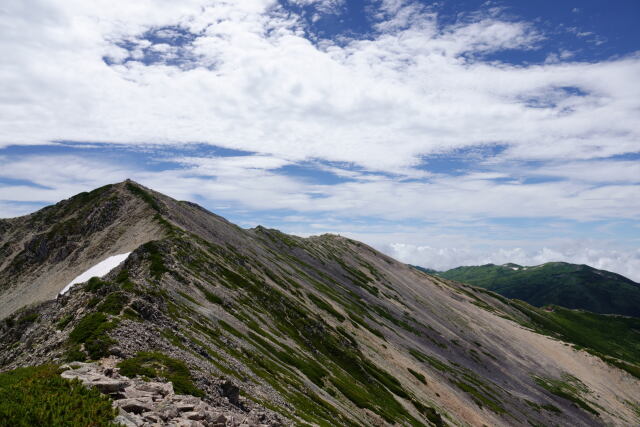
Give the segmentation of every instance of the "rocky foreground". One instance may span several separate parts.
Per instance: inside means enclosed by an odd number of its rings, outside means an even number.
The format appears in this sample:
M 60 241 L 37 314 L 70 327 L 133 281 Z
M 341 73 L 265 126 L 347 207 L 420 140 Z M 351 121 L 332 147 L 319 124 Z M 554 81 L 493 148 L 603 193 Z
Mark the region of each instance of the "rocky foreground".
M 223 411 L 218 407 L 213 407 L 200 398 L 194 396 L 175 394 L 172 383 L 168 382 L 146 381 L 140 377 L 128 378 L 120 375 L 115 365 L 115 359 L 107 359 L 99 363 L 89 363 L 75 362 L 61 366 L 64 371 L 60 374 L 63 378 L 80 380 L 85 386 L 95 388 L 112 399 L 114 407 L 118 408 L 119 414 L 114 421 L 127 427 L 165 426 L 180 427 L 257 427 L 283 425 L 280 421 L 265 412 L 257 411 L 243 412 L 239 410 L 232 410 L 233 405 Z M 239 403 L 238 388 L 230 393 L 229 399 Z

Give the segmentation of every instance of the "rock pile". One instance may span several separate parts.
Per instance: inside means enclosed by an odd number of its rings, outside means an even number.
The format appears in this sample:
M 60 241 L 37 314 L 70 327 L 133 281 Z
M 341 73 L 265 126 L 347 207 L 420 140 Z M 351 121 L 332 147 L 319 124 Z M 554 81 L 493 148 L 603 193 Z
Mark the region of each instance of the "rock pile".
M 110 397 L 119 413 L 114 421 L 127 427 L 165 426 L 181 427 L 262 427 L 280 425 L 278 421 L 270 419 L 269 415 L 262 412 L 239 413 L 221 410 L 210 405 L 198 397 L 175 394 L 171 383 L 145 381 L 139 378 L 127 378 L 119 375 L 116 368 L 101 366 L 95 363 L 74 362 L 63 366 L 62 378 L 77 379 L 86 386 L 95 388 Z

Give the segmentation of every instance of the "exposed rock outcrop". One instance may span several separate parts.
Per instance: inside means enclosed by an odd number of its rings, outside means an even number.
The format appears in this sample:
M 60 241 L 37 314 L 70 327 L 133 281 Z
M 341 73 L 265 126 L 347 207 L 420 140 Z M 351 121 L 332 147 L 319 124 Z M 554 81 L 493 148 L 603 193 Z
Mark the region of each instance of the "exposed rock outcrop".
M 165 425 L 175 427 L 254 427 L 281 426 L 282 422 L 278 417 L 261 410 L 243 411 L 239 408 L 232 411 L 230 407 L 224 408 L 214 407 L 198 397 L 176 394 L 170 382 L 145 381 L 139 377 L 129 378 L 120 375 L 117 368 L 104 366 L 98 363 L 88 363 L 74 362 L 61 366 L 64 371 L 60 374 L 63 378 L 80 380 L 86 387 L 93 387 L 112 398 L 114 407 L 119 409 L 119 414 L 114 421 L 128 427 L 141 427 Z M 115 359 L 106 360 L 106 366 L 112 366 Z M 231 386 L 225 382 L 227 388 Z

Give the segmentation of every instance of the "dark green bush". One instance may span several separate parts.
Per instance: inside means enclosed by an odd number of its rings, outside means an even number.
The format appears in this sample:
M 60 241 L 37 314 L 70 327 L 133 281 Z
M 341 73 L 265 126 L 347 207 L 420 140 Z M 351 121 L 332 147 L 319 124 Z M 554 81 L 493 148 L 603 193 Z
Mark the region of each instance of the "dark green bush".
M 76 344 L 71 348 L 64 354 L 64 360 L 67 362 L 72 362 L 77 361 L 84 362 L 86 359 L 86 354 L 80 349 L 80 345 Z
M 72 314 L 68 314 L 66 315 L 58 321 L 56 325 L 57 329 L 62 330 L 66 327 L 71 320 L 73 320 L 73 316 Z
M 99 289 L 106 285 L 108 285 L 108 282 L 102 281 L 101 278 L 97 277 L 91 277 L 87 283 L 84 288 L 85 290 L 91 292 L 95 292 Z
M 346 320 L 344 316 L 338 312 L 328 303 L 322 299 L 313 294 L 309 293 L 307 294 L 309 299 L 318 307 L 326 311 L 333 316 L 339 321 L 342 322 Z
M 98 306 L 96 310 L 106 313 L 117 315 L 121 312 L 123 307 L 128 303 L 129 299 L 125 294 L 118 292 L 109 294 Z
M 33 313 L 22 316 L 18 321 L 18 323 L 22 325 L 25 324 L 29 324 L 34 322 L 38 319 L 39 315 L 36 313 Z
M 409 368 L 406 369 L 417 379 L 424 384 L 427 384 L 426 379 L 424 375 L 419 373 Z
M 69 427 L 101 426 L 116 427 L 112 421 L 116 415 L 116 411 L 112 408 L 110 400 L 96 390 L 86 388 L 78 381 L 70 381 L 60 377 L 58 368 L 52 365 L 45 365 L 36 367 L 20 368 L 0 374 L 0 427 L 62 426 Z
M 117 322 L 108 320 L 107 316 L 103 313 L 91 313 L 80 320 L 74 329 L 70 334 L 70 340 L 74 343 L 85 343 L 85 349 L 88 353 L 91 359 L 98 359 L 107 356 L 109 348 L 114 342 L 106 333 L 117 326 Z
M 200 291 L 204 294 L 206 299 L 210 302 L 220 305 L 224 304 L 223 303 L 223 302 L 222 298 L 221 298 L 215 294 L 207 290 L 204 286 L 196 284 L 196 285 Z
M 120 270 L 115 279 L 116 283 L 120 284 L 122 289 L 126 291 L 132 291 L 135 287 L 134 283 L 130 281 L 129 276 L 129 272 L 127 269 L 124 269 Z
M 194 385 L 190 371 L 182 361 L 174 359 L 159 352 L 140 352 L 134 357 L 123 361 L 118 364 L 121 374 L 128 377 L 142 376 L 150 378 L 159 378 L 163 377 L 172 382 L 174 387 L 174 391 L 178 394 L 187 394 L 199 397 L 204 397 L 204 392 Z
M 169 271 L 166 267 L 159 249 L 155 242 L 149 242 L 143 245 L 143 247 L 149 254 L 150 263 L 150 273 L 155 279 L 160 279 L 165 272 Z

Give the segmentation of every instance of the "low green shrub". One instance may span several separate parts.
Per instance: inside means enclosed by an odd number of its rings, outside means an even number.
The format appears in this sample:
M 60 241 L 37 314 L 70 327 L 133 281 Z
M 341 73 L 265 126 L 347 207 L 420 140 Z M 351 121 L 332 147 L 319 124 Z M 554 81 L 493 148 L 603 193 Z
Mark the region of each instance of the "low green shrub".
M 425 384 L 427 384 L 426 379 L 424 375 L 419 373 L 409 368 L 406 369 L 417 379 L 422 383 Z
M 102 281 L 101 278 L 97 277 L 91 277 L 87 283 L 84 287 L 85 290 L 91 292 L 95 292 L 104 286 L 108 285 L 108 282 Z
M 60 377 L 58 367 L 51 365 L 34 367 L 20 368 L 0 374 L 0 427 L 62 426 L 69 427 L 117 427 L 112 421 L 117 414 L 109 399 L 96 390 L 84 387 L 78 380 L 71 381 Z
M 309 293 L 307 295 L 312 302 L 318 307 L 327 312 L 336 318 L 340 323 L 346 320 L 344 316 L 338 312 L 328 303 L 322 299 L 313 294 Z
M 119 292 L 115 292 L 110 294 L 104 298 L 102 302 L 98 305 L 97 310 L 102 312 L 111 314 L 115 315 L 119 315 L 125 305 L 128 303 L 129 299 L 125 294 Z
M 29 324 L 34 322 L 38 319 L 39 315 L 36 313 L 30 313 L 19 318 L 18 322 L 20 325 Z
M 169 271 L 165 265 L 160 250 L 155 242 L 151 241 L 143 245 L 143 248 L 149 253 L 150 265 L 150 273 L 155 279 L 160 279 L 164 273 Z
M 220 297 L 213 293 L 207 290 L 204 286 L 197 284 L 196 285 L 200 291 L 204 294 L 206 299 L 210 302 L 220 305 L 222 305 L 224 301 Z M 191 302 L 195 302 L 195 299 L 194 301 Z
M 570 401 L 577 406 L 599 417 L 599 412 L 582 399 L 580 395 L 589 392 L 588 388 L 576 378 L 567 374 L 560 379 L 549 378 L 536 376 L 533 377 L 535 383 L 555 395 Z
M 150 378 L 165 378 L 173 383 L 174 391 L 178 394 L 187 394 L 199 397 L 204 397 L 204 392 L 195 386 L 190 371 L 182 361 L 174 359 L 159 352 L 140 352 L 134 357 L 123 361 L 118 364 L 120 370 L 120 374 L 129 377 L 134 377 L 137 375 Z
M 109 347 L 115 342 L 106 333 L 117 326 L 117 321 L 109 321 L 105 313 L 92 313 L 84 317 L 76 326 L 70 334 L 70 341 L 77 344 L 84 343 L 87 352 L 90 358 L 95 360 L 108 355 Z
M 68 324 L 72 319 L 73 321 L 73 316 L 72 314 L 68 314 L 64 316 L 56 323 L 56 328 L 60 330 L 63 330 Z

